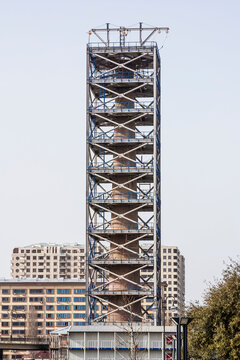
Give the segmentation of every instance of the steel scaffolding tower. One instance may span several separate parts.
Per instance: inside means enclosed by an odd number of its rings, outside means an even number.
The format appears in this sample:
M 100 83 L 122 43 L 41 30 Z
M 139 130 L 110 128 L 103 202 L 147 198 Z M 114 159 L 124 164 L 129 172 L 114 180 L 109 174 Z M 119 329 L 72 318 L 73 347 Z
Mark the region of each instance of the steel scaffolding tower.
M 108 23 L 106 29 L 92 29 L 89 33 L 98 37 L 99 43 L 88 43 L 87 48 L 87 256 L 87 280 L 88 302 L 87 308 L 89 323 L 104 321 L 111 323 L 119 323 L 133 321 L 154 321 L 155 326 L 160 323 L 161 276 L 160 271 L 160 230 L 161 226 L 160 205 L 160 71 L 160 59 L 157 43 L 148 41 L 155 32 L 163 30 L 167 32 L 169 28 L 144 28 L 141 23 L 138 28 L 110 28 Z M 139 33 L 139 40 L 134 43 L 127 43 L 125 39 L 128 33 L 136 31 Z M 119 32 L 119 41 L 114 43 L 110 41 L 110 34 Z M 142 269 L 149 270 L 149 277 L 140 275 Z M 144 299 L 148 301 L 148 307 L 143 307 Z M 152 316 L 151 311 L 153 306 L 157 309 Z M 148 32 L 144 40 L 142 35 Z

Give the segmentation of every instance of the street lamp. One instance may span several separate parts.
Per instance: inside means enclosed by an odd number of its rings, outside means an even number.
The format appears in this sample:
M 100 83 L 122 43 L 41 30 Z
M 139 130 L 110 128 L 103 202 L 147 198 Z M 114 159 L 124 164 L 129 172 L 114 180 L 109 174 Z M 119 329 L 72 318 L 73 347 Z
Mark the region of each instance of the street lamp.
M 181 360 L 181 326 L 183 329 L 183 360 L 187 360 L 188 356 L 187 339 L 187 327 L 189 324 L 193 319 L 194 318 L 186 317 L 173 317 L 173 321 L 176 323 L 177 327 L 177 360 Z

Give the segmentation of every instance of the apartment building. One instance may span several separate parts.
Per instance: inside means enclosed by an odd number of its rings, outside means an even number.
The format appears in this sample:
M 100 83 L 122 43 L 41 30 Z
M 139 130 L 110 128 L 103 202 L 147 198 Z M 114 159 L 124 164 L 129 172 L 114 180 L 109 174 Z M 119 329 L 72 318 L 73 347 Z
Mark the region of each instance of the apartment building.
M 168 322 L 172 315 L 176 316 L 181 315 L 184 310 L 185 304 L 185 258 L 180 252 L 178 248 L 174 246 L 162 246 L 161 263 L 161 267 L 162 281 L 164 285 L 163 307 L 165 311 L 166 315 L 166 322 Z
M 169 319 L 173 316 L 177 316 L 181 314 L 184 310 L 185 298 L 185 260 L 176 246 L 162 246 L 161 251 L 161 267 L 162 289 L 162 310 L 163 308 L 162 318 L 165 316 L 166 323 L 169 323 Z M 153 267 L 149 266 L 141 270 L 141 276 L 143 279 L 143 281 L 153 282 Z M 147 251 L 150 255 L 154 253 L 152 249 Z M 143 252 L 145 249 L 143 246 Z
M 41 243 L 22 247 L 17 247 L 13 249 L 11 264 L 11 272 L 12 278 L 17 279 L 37 278 L 40 279 L 57 279 L 61 278 L 66 279 L 78 279 L 85 280 L 85 249 L 84 245 L 76 243 L 77 244 L 54 244 Z
M 25 280 L 2 280 L 0 282 L 0 305 L 1 327 L 1 337 L 12 337 L 27 336 L 31 337 L 48 335 L 51 331 L 71 325 L 85 325 L 85 312 L 86 308 L 85 285 L 85 281 L 79 280 L 43 280 L 39 279 Z

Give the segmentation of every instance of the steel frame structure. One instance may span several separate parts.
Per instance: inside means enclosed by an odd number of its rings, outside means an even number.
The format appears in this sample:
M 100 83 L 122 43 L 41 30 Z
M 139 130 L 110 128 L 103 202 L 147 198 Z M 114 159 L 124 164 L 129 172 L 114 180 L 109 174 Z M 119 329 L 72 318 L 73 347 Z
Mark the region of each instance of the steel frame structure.
M 88 43 L 87 48 L 87 193 L 87 237 L 86 241 L 87 255 L 87 311 L 89 324 L 99 322 L 117 323 L 133 321 L 154 322 L 155 326 L 160 324 L 161 285 L 160 260 L 161 238 L 160 234 L 161 224 L 160 131 L 161 118 L 160 113 L 160 59 L 157 43 L 148 41 L 152 33 L 162 28 L 146 28 L 150 33 L 143 41 L 142 36 L 143 28 L 140 22 L 139 28 L 132 28 L 139 31 L 139 42 L 135 44 L 125 42 L 126 27 L 110 29 L 108 23 L 106 29 L 94 29 L 90 30 L 101 40 L 101 43 Z M 118 43 L 110 43 L 110 31 L 119 31 L 120 39 Z M 141 275 L 141 269 L 148 269 L 151 274 L 147 279 Z M 105 31 L 106 40 L 98 35 L 98 31 Z M 148 308 L 143 306 L 144 299 L 148 299 Z M 151 312 L 153 305 L 157 309 L 153 316 Z

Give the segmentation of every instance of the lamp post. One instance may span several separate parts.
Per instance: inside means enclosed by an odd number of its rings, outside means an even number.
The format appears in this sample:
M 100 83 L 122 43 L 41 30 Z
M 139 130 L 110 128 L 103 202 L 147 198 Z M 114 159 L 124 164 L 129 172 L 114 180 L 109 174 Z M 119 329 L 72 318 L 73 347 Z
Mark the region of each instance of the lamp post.
M 173 317 L 173 320 L 177 326 L 177 360 L 181 360 L 181 326 L 183 329 L 183 360 L 187 360 L 188 356 L 187 337 L 187 327 L 189 324 L 193 319 L 194 318 L 186 317 Z

